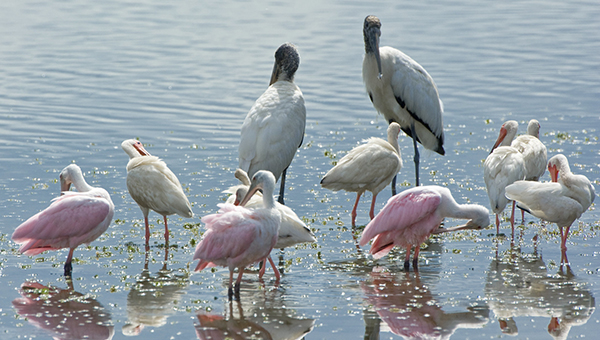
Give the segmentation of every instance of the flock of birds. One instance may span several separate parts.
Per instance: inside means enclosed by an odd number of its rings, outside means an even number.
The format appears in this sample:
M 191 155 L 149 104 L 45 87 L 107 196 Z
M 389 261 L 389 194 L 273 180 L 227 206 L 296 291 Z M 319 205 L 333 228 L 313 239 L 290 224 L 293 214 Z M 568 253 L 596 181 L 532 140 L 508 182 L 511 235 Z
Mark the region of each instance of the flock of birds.
M 383 256 L 396 246 L 406 247 L 405 269 L 409 270 L 411 249 L 414 245 L 413 268 L 417 268 L 419 247 L 430 235 L 458 230 L 487 228 L 490 223 L 488 208 L 474 204 L 457 204 L 449 189 L 439 186 L 420 186 L 418 143 L 444 156 L 443 106 L 433 79 L 418 63 L 397 49 L 379 46 L 381 22 L 372 14 L 364 20 L 365 54 L 362 73 L 367 92 L 375 108 L 389 123 L 387 140 L 372 138 L 348 152 L 321 180 L 322 187 L 335 191 L 344 190 L 358 193 L 351 215 L 354 227 L 360 197 L 366 191 L 373 192 L 370 219 L 362 234 L 358 245 L 363 246 L 372 241 L 370 252 L 376 259 Z M 196 247 L 193 259 L 198 261 L 195 271 L 214 266 L 228 267 L 230 272 L 228 296 L 239 298 L 240 281 L 246 267 L 262 261 L 259 277 L 265 273 L 268 260 L 278 280 L 280 275 L 270 256 L 271 249 L 289 247 L 299 243 L 316 241 L 315 236 L 290 208 L 284 205 L 285 173 L 303 140 L 306 114 L 302 93 L 293 80 L 299 65 L 299 56 L 295 45 L 287 43 L 277 48 L 270 86 L 255 102 L 242 125 L 239 149 L 239 166 L 234 175 L 242 183 L 225 191 L 231 195 L 226 203 L 218 204 L 219 212 L 202 217 L 207 230 Z M 515 138 L 518 126 L 517 121 L 508 121 L 502 126 L 498 139 L 484 164 L 484 178 L 499 234 L 499 215 L 512 200 L 511 224 L 514 233 L 514 215 L 515 205 L 537 217 L 557 224 L 561 231 L 562 262 L 566 262 L 566 242 L 571 224 L 590 206 L 595 197 L 594 188 L 585 176 L 572 174 L 566 156 L 556 155 L 547 162 L 547 150 L 539 140 L 539 123 L 533 119 L 528 126 L 528 134 Z M 35 255 L 47 250 L 69 248 L 63 275 L 71 277 L 73 252 L 81 243 L 89 244 L 107 230 L 114 214 L 114 205 L 107 191 L 87 184 L 79 167 L 72 163 L 60 173 L 61 195 L 53 200 L 50 206 L 22 223 L 11 237 L 21 246 L 19 251 L 27 255 Z M 127 190 L 144 214 L 146 250 L 150 249 L 148 214 L 151 209 L 164 217 L 166 244 L 169 239 L 167 216 L 175 214 L 188 218 L 194 217 L 191 206 L 176 176 L 159 157 L 150 155 L 139 140 L 127 139 L 120 146 L 130 158 L 127 167 Z M 413 139 L 416 186 L 396 194 L 395 183 L 402 161 L 397 139 L 401 129 Z M 377 194 L 391 183 L 393 195 L 378 214 L 374 212 Z M 464 225 L 448 228 L 439 227 L 445 217 L 469 220 Z M 537 182 L 548 167 L 553 182 Z M 278 201 L 273 197 L 277 180 L 281 180 Z M 234 286 L 233 278 L 236 268 L 239 272 Z M 69 191 L 71 183 L 78 191 Z

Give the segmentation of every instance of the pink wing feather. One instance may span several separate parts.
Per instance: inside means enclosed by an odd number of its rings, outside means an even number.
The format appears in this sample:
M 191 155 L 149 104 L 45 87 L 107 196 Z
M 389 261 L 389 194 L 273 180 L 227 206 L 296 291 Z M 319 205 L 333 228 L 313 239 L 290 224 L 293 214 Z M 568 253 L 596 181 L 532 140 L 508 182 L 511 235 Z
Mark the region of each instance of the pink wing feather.
M 33 216 L 19 226 L 12 235 L 12 239 L 21 246 L 19 251 L 28 255 L 35 255 L 47 250 L 75 247 L 82 243 L 90 243 L 108 228 L 112 215 L 107 219 L 111 209 L 110 203 L 104 198 L 92 196 L 87 193 L 70 192 L 70 193 L 54 199 L 49 207 Z
M 392 232 L 399 232 L 417 223 L 435 212 L 439 205 L 442 199 L 441 194 L 430 189 L 417 187 L 417 188 L 410 189 L 390 198 L 384 207 L 371 222 L 367 225 L 362 234 L 359 244 L 362 246 L 366 245 L 371 239 L 380 234 Z
M 199 270 L 217 265 L 214 261 L 227 258 L 235 258 L 242 255 L 254 238 L 259 229 L 255 220 L 246 218 L 252 212 L 248 209 L 230 204 L 219 204 L 220 213 L 208 215 L 202 218 L 202 222 L 206 223 L 207 232 L 201 242 L 197 245 L 193 259 L 201 259 L 195 270 Z

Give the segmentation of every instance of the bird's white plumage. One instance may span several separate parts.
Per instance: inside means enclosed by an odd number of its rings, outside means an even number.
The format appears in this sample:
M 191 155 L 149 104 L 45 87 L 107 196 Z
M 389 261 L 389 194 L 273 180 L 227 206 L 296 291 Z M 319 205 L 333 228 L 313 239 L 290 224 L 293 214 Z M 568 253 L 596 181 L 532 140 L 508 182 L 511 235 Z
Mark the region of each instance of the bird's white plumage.
M 538 120 L 532 119 L 528 125 L 528 133 L 517 137 L 511 144 L 511 146 L 517 149 L 523 156 L 526 169 L 526 174 L 525 179 L 535 181 L 539 180 L 545 172 L 547 164 L 547 150 L 544 144 L 539 139 L 539 132 L 540 126 Z
M 543 183 L 523 180 L 517 181 L 506 187 L 506 196 L 510 199 L 519 202 L 519 206 L 525 208 L 534 216 L 550 222 L 554 222 L 560 227 L 570 226 L 584 211 L 582 205 L 575 199 L 569 197 L 570 191 L 568 188 L 560 183 Z
M 379 49 L 380 53 L 382 73 L 381 79 L 378 78 L 378 69 L 375 54 L 366 54 L 363 63 L 363 79 L 368 93 L 377 111 L 385 117 L 386 121 L 396 121 L 406 130 L 414 122 L 418 139 L 425 148 L 432 150 L 438 149 L 438 138 L 443 138 L 443 124 L 442 120 L 443 108 L 436 85 L 432 78 L 422 66 L 401 51 L 385 45 Z M 398 99 L 405 103 L 403 108 Z
M 384 188 L 388 185 L 400 170 L 402 166 L 402 162 L 397 139 L 400 129 L 400 124 L 393 122 L 388 126 L 387 133 L 387 141 L 379 138 L 369 138 L 365 143 L 354 148 L 347 154 L 331 169 L 327 173 L 321 181 L 321 186 L 334 191 L 344 190 L 352 192 L 357 192 L 357 197 L 351 214 L 352 218 L 352 225 L 355 225 L 355 220 L 357 215 L 356 211 L 360 196 L 366 191 L 371 191 L 373 195 L 370 211 L 370 217 L 374 218 L 374 207 L 377 195 Z
M 516 181 L 524 179 L 525 175 L 525 166 L 522 155 L 515 148 L 507 146 L 500 146 L 495 149 L 486 159 L 484 163 L 484 179 L 486 186 L 491 208 L 495 214 L 500 214 L 505 208 L 508 201 L 504 194 L 506 186 L 510 185 Z
M 127 165 L 127 188 L 132 198 L 139 204 L 142 209 L 150 209 L 162 215 L 168 215 L 177 214 L 183 217 L 191 218 L 193 215 L 190 204 L 186 196 L 178 179 L 162 160 L 155 156 L 143 156 L 130 159 Z
M 282 173 L 290 164 L 303 138 L 305 129 L 306 113 L 302 92 L 293 82 L 281 80 L 271 85 L 257 100 L 247 115 L 242 126 L 239 150 L 239 168 L 247 172 L 251 178 L 257 170 L 270 170 L 278 180 Z
M 316 242 L 316 237 L 292 209 L 275 201 L 275 207 L 279 212 L 281 216 L 281 224 L 279 228 L 278 239 L 274 248 L 281 249 L 293 246 L 300 243 L 311 242 Z M 247 175 L 243 170 L 237 169 L 234 176 L 239 179 L 242 184 L 230 188 L 224 192 L 232 194 L 225 203 L 235 204 L 242 200 L 247 193 L 250 185 L 250 181 Z M 249 209 L 259 209 L 264 208 L 262 193 L 257 191 L 244 206 Z
M 399 152 L 397 139 L 400 128 L 398 124 L 390 125 L 391 133 L 388 132 L 388 141 L 374 137 L 367 140 L 362 144 L 352 149 L 331 169 L 327 173 L 323 178 L 321 182 L 322 187 L 335 191 L 343 190 L 362 193 L 369 191 L 376 195 L 391 182 L 392 178 L 399 172 L 402 166 L 402 162 Z

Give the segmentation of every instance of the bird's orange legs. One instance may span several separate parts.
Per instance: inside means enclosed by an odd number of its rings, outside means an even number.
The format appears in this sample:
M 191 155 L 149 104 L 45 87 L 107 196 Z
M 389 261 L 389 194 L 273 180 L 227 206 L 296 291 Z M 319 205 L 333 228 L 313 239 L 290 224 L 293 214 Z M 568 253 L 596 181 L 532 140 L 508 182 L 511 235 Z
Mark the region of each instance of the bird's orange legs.
M 360 193 L 357 193 L 357 197 L 352 211 L 351 214 L 352 220 L 352 224 L 353 228 L 355 226 L 355 222 L 357 214 L 357 208 L 362 192 L 358 192 Z

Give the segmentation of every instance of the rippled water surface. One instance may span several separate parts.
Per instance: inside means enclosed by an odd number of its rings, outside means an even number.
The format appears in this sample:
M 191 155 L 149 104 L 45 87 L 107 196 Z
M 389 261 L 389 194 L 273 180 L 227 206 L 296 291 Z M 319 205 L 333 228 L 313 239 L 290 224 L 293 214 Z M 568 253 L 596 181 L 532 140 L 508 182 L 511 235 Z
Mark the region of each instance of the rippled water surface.
M 489 206 L 481 166 L 504 120 L 519 120 L 521 134 L 530 118 L 541 121 L 541 137 L 550 155 L 565 153 L 575 173 L 586 175 L 599 191 L 600 7 L 594 2 L 535 1 L 482 3 L 474 1 L 400 3 L 396 1 L 360 2 L 341 1 L 255 2 L 64 1 L 54 2 L 8 0 L 0 3 L 0 214 L 0 286 L 0 338 L 78 338 L 83 328 L 89 337 L 121 339 L 130 334 L 149 339 L 203 339 L 223 328 L 240 329 L 255 337 L 323 339 L 436 337 L 441 338 L 594 338 L 600 331 L 600 319 L 594 298 L 600 295 L 600 214 L 593 204 L 574 226 L 567 247 L 571 268 L 561 267 L 557 227 L 528 216 L 511 241 L 508 221 L 503 221 L 504 238 L 494 238 L 495 228 L 433 238 L 421 252 L 420 273 L 402 271 L 403 249 L 375 262 L 355 245 L 349 215 L 356 195 L 322 189 L 318 182 L 335 161 L 367 137 L 384 137 L 387 123 L 377 115 L 364 90 L 360 72 L 364 51 L 362 27 L 365 16 L 374 13 L 383 21 L 381 43 L 399 48 L 423 65 L 436 81 L 445 109 L 446 156 L 422 152 L 422 183 L 448 186 L 459 203 L 471 202 Z M 221 191 L 234 184 L 240 128 L 247 111 L 268 85 L 276 48 L 286 40 L 298 45 L 302 61 L 295 80 L 304 93 L 307 111 L 306 136 L 288 172 L 286 202 L 314 230 L 319 242 L 272 254 L 281 261 L 285 273 L 277 289 L 271 271 L 261 283 L 253 273 L 243 277 L 241 303 L 227 304 L 227 269 L 193 271 L 192 253 L 204 230 L 199 218 L 217 210 L 216 204 L 226 199 Z M 109 230 L 90 245 L 76 249 L 72 283 L 61 276 L 67 250 L 32 256 L 19 255 L 10 235 L 21 222 L 46 207 L 59 192 L 58 172 L 72 161 L 80 165 L 89 184 L 107 188 L 117 208 Z M 192 219 L 170 216 L 171 241 L 168 249 L 164 243 L 162 217 L 151 212 L 151 251 L 143 252 L 143 215 L 125 189 L 127 157 L 119 145 L 128 138 L 140 138 L 149 152 L 163 159 L 183 183 L 196 216 Z M 412 141 L 403 134 L 399 139 L 404 165 L 398 179 L 403 186 L 413 186 Z M 357 225 L 367 224 L 370 193 L 360 200 Z M 392 193 L 387 187 L 378 197 L 378 211 Z M 448 227 L 460 222 L 446 220 Z

